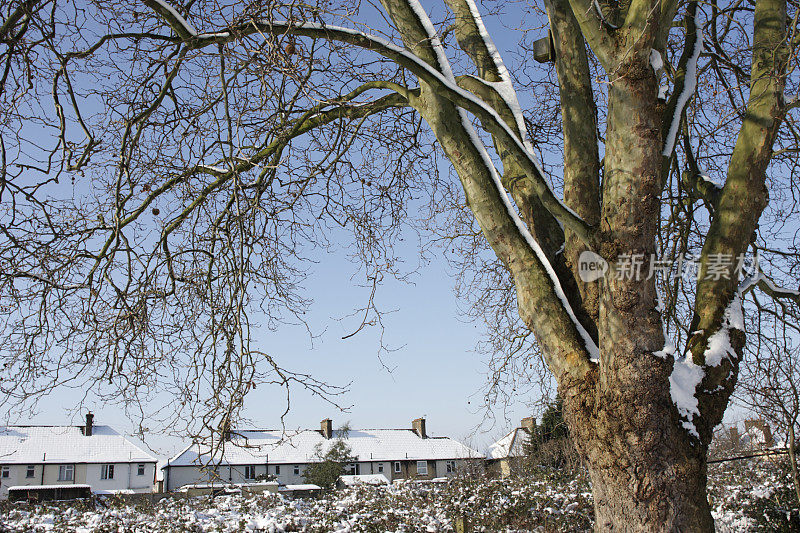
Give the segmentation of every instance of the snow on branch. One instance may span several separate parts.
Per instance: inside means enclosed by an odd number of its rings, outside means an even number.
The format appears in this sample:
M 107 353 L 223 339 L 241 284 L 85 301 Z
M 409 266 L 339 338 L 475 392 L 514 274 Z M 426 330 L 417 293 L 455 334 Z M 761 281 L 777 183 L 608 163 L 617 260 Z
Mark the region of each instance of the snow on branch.
M 740 285 L 739 290 L 742 294 L 748 292 L 757 286 L 771 297 L 776 298 L 791 299 L 800 305 L 800 291 L 779 286 L 764 273 L 759 271 L 756 275 L 746 278 Z
M 466 108 L 488 125 L 496 128 L 496 134 L 505 135 L 510 143 L 516 146 L 521 155 L 520 162 L 526 170 L 533 175 L 542 202 L 554 216 L 587 242 L 591 241 L 592 229 L 587 223 L 555 196 L 538 162 L 519 137 L 494 109 L 479 98 L 457 85 L 448 60 L 427 14 L 417 0 L 407 0 L 428 34 L 439 64 L 437 69 L 411 52 L 384 39 L 355 29 L 312 22 L 267 22 L 249 23 L 240 29 L 242 34 L 264 31 L 271 33 L 282 33 L 289 32 L 314 38 L 323 38 L 342 41 L 374 51 L 397 62 L 425 81 L 435 84 L 442 95 L 458 106 L 463 124 L 493 177 L 498 193 L 519 231 L 542 263 L 550 278 L 555 292 L 584 342 L 591 361 L 599 361 L 599 349 L 585 329 L 580 323 L 571 307 L 553 267 L 517 213 L 503 187 L 496 169 L 483 144 L 462 108 Z M 163 8 L 165 4 L 162 0 L 143 0 L 149 3 L 156 3 Z M 232 37 L 219 34 L 210 34 L 226 40 Z M 187 23 L 182 28 L 186 31 L 192 26 Z M 207 43 L 197 43 L 198 47 Z M 194 29 L 193 35 L 199 37 Z
M 483 142 L 479 137 L 465 110 L 459 107 L 458 111 L 462 124 L 472 143 L 480 155 L 501 200 L 517 229 L 543 266 L 563 307 L 584 342 L 590 361 L 599 362 L 599 349 L 589 334 L 577 318 L 564 292 L 559 279 L 543 250 L 517 212 L 504 187 L 498 172 Z M 474 97 L 456 85 L 454 76 L 449 62 L 427 14 L 417 0 L 407 0 L 427 32 L 443 74 L 447 77 L 447 83 L 459 91 Z M 506 96 L 512 96 L 517 110 L 515 114 L 521 124 L 520 133 L 525 132 L 516 96 L 508 73 L 497 50 L 488 35 L 472 0 L 467 0 L 471 7 L 475 20 L 498 70 L 502 83 L 511 91 L 505 91 L 504 98 L 510 109 L 514 109 Z M 492 110 L 496 120 L 505 125 L 504 121 Z M 530 151 L 523 145 L 527 154 L 531 157 Z M 483 106 L 487 105 L 479 100 Z M 518 143 L 519 139 L 513 136 Z
M 742 299 L 743 293 L 761 280 L 762 273 L 756 273 L 742 281 L 729 305 L 724 310 L 719 329 L 708 338 L 706 348 L 703 354 L 703 365 L 698 365 L 693 361 L 691 352 L 675 360 L 672 373 L 669 379 L 671 396 L 683 420 L 683 426 L 691 435 L 700 438 L 694 423 L 694 416 L 701 416 L 697 394 L 698 390 L 706 374 L 705 369 L 711 367 L 717 367 L 726 359 L 733 360 L 739 357 L 731 343 L 731 330 L 744 331 L 744 320 Z M 707 393 L 714 391 L 701 391 Z
M 145 4 L 153 8 L 164 16 L 170 24 L 183 39 L 188 36 L 193 37 L 198 35 L 196 28 L 192 25 L 168 3 L 162 0 L 144 0 Z
M 600 5 L 598 0 L 593 0 L 593 7 L 602 23 L 612 29 L 619 29 L 619 26 L 612 23 L 607 19 L 603 13 Z
M 699 57 L 703 50 L 703 34 L 699 29 L 695 34 L 695 41 L 692 54 L 689 58 L 686 66 L 683 87 L 677 101 L 670 123 L 670 127 L 664 141 L 663 156 L 668 157 L 672 155 L 680 125 L 685 108 L 689 100 L 696 90 L 697 84 L 697 65 Z
M 142 0 L 145 4 L 159 12 L 182 39 L 188 39 L 192 38 L 201 39 L 215 39 L 219 38 L 226 39 L 230 37 L 230 33 L 226 31 L 219 32 L 201 33 L 168 3 L 163 0 Z
M 490 84 L 501 97 L 511 111 L 514 117 L 519 135 L 525 147 L 529 152 L 533 153 L 533 147 L 528 139 L 526 126 L 524 120 L 520 104 L 509 73 L 496 46 L 486 28 L 474 0 L 465 0 L 470 10 L 472 17 L 489 55 L 494 64 L 501 82 Z
M 275 21 L 271 22 L 247 22 L 232 32 L 209 33 L 197 35 L 192 47 L 199 48 L 214 43 L 219 43 L 234 39 L 233 35 L 249 35 L 256 32 L 279 34 L 288 32 L 303 36 L 336 40 L 371 50 L 393 60 L 419 77 L 435 85 L 440 94 L 454 103 L 476 115 L 492 133 L 517 148 L 518 160 L 523 169 L 532 176 L 534 188 L 546 209 L 561 223 L 570 229 L 585 243 L 593 246 L 595 238 L 595 230 L 555 195 L 539 163 L 515 132 L 491 106 L 471 93 L 460 88 L 448 74 L 432 66 L 409 51 L 384 39 L 355 29 L 328 25 L 323 23 Z M 442 51 L 440 58 L 446 60 Z M 150 3 L 155 0 L 143 0 Z M 214 37 L 206 39 L 200 37 Z

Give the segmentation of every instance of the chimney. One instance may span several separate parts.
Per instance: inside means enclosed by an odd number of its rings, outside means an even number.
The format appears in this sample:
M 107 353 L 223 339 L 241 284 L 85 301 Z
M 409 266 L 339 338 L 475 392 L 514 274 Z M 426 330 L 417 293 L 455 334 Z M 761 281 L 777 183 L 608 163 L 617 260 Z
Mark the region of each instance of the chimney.
M 86 420 L 85 424 L 84 433 L 85 436 L 92 436 L 93 432 L 93 420 L 94 416 L 91 412 L 87 412 L 85 420 Z
M 419 418 L 412 421 L 412 427 L 414 431 L 419 437 L 423 439 L 427 438 L 426 429 L 426 422 L 425 418 Z
M 769 448 L 775 446 L 775 442 L 772 433 L 770 425 L 764 422 L 762 429 L 764 434 L 765 446 Z
M 536 417 L 527 417 L 522 419 L 520 424 L 522 428 L 530 434 L 532 434 L 537 426 Z
M 772 435 L 771 428 L 763 419 L 759 418 L 760 419 L 753 419 L 745 420 L 745 432 L 750 432 L 752 427 L 761 433 L 763 441 L 760 444 L 764 447 L 770 447 L 774 446 L 774 439 Z
M 321 432 L 324 438 L 328 439 L 332 438 L 333 431 L 332 424 L 332 420 L 328 418 L 321 420 Z
M 731 443 L 734 448 L 738 448 L 740 444 L 740 437 L 738 428 L 735 426 L 729 428 L 729 435 Z

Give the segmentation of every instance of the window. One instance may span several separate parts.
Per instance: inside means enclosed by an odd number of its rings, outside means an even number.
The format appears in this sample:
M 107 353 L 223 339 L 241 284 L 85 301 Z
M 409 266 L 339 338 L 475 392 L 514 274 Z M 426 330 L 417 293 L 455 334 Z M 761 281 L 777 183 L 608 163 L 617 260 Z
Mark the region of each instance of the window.
M 143 464 L 138 464 L 137 469 L 137 476 L 143 476 L 145 473 L 145 465 Z
M 108 464 L 106 465 L 102 465 L 101 470 L 101 479 L 105 480 L 114 479 L 114 464 Z
M 394 472 L 397 473 L 401 473 L 401 463 L 398 461 L 394 463 Z
M 10 476 L 10 466 L 3 466 L 1 470 L 1 474 L 2 478 L 9 478 Z
M 74 481 L 74 465 L 60 465 L 59 468 L 58 481 Z
M 381 462 L 381 464 L 378 464 L 378 472 L 381 473 L 384 471 L 384 466 Z
M 359 473 L 359 465 L 356 463 L 351 463 L 347 464 L 344 470 L 346 475 L 358 475 Z
M 26 471 L 26 478 L 33 478 L 35 475 L 35 466 L 33 465 L 28 465 Z
M 294 465 L 294 467 L 293 471 L 295 476 L 301 475 L 300 474 L 300 466 L 298 465 Z
M 275 468 L 275 473 L 276 475 L 280 475 L 280 465 L 276 465 Z
M 456 469 L 456 465 L 455 461 L 446 461 L 446 472 L 449 473 L 454 473 Z
M 426 475 L 428 474 L 427 465 L 427 461 L 417 461 L 417 474 L 420 475 Z
M 247 479 L 251 479 L 251 480 L 256 478 L 255 467 L 254 465 L 246 465 L 244 471 L 244 478 Z

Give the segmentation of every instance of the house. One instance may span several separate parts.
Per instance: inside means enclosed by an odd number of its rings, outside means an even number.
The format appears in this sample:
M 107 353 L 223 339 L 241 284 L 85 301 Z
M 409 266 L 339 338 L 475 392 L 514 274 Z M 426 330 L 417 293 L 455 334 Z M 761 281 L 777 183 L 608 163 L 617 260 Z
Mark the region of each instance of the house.
M 90 494 L 139 493 L 153 492 L 157 459 L 141 449 L 109 426 L 93 425 L 93 415 L 89 412 L 84 426 L 0 426 L 0 499 L 64 499 L 83 496 Z
M 349 446 L 355 461 L 347 466 L 345 473 L 350 475 L 371 474 L 383 474 L 390 480 L 410 478 L 429 479 L 454 475 L 472 462 L 483 462 L 483 455 L 448 437 L 429 436 L 426 431 L 426 420 L 422 418 L 413 421 L 410 429 L 392 429 L 334 430 L 330 419 L 323 420 L 319 430 L 302 430 L 294 432 L 275 430 L 247 430 L 231 431 L 221 450 L 211 455 L 208 447 L 197 443 L 188 446 L 163 466 L 165 491 L 175 491 L 184 485 L 208 482 L 227 483 L 243 483 L 265 478 L 275 479 L 282 485 L 303 484 L 306 466 L 318 460 L 317 450 L 326 451 L 335 440 L 341 439 Z
M 519 470 L 522 466 L 525 455 L 525 447 L 536 425 L 536 420 L 533 416 L 522 419 L 519 427 L 515 428 L 502 438 L 490 445 L 486 453 L 488 472 L 496 476 L 505 477 Z

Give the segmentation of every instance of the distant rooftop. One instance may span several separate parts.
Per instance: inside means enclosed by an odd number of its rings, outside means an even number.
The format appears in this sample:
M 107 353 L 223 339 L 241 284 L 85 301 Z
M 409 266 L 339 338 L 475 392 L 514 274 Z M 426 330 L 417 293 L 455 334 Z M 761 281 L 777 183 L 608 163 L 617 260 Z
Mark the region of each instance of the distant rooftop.
M 85 436 L 83 426 L 0 426 L 0 464 L 82 463 L 156 462 L 156 458 L 140 448 L 109 426 L 94 425 L 91 436 Z
M 221 456 L 211 457 L 207 446 L 192 444 L 169 461 L 169 466 L 189 466 L 214 463 L 238 465 L 257 464 L 297 464 L 313 462 L 315 458 L 315 446 L 320 445 L 324 451 L 336 439 L 342 435 L 339 430 L 334 430 L 330 439 L 326 439 L 319 430 L 302 430 L 295 432 L 285 432 L 278 430 L 243 430 L 231 432 L 231 441 L 226 442 Z M 413 429 L 375 429 L 371 430 L 348 430 L 345 441 L 358 461 L 426 460 L 449 460 L 471 458 L 484 458 L 483 454 L 447 437 L 431 437 L 421 438 Z
M 514 429 L 501 439 L 490 445 L 486 453 L 487 459 L 502 459 L 512 457 L 519 457 L 524 455 L 524 444 L 530 436 L 525 429 L 519 427 Z

